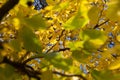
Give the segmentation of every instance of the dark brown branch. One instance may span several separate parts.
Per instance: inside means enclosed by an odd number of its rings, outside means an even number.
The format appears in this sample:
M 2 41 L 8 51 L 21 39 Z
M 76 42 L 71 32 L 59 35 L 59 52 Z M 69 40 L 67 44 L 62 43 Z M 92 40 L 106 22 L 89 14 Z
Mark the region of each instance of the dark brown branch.
M 70 48 L 64 48 L 62 49 L 58 49 L 60 50 L 56 52 L 64 51 L 69 50 L 70 50 Z
M 34 56 L 36 57 L 32 57 L 24 61 L 23 64 L 25 64 L 30 61 L 37 58 L 44 58 L 44 56 Z
M 6 14 L 8 14 L 9 11 L 17 4 L 18 4 L 19 0 L 8 0 L 0 9 L 0 22 Z
M 30 53 L 28 50 L 25 55 L 21 57 L 20 62 L 21 60 L 21 62 L 25 60 L 25 59 Z
M 107 22 L 109 21 L 109 19 L 100 24 L 96 24 L 94 27 L 94 29 L 95 29 L 103 25 Z
M 79 77 L 83 79 L 84 80 L 88 80 L 86 78 L 79 74 L 66 74 L 55 71 L 52 72 L 55 74 L 56 74 L 66 77 Z
M 17 70 L 22 72 L 22 73 L 26 74 L 31 78 L 32 77 L 38 79 L 36 80 L 40 80 L 40 77 L 37 75 L 41 75 L 41 73 L 37 71 L 34 70 L 31 66 L 21 63 L 12 61 L 6 57 L 4 57 L 3 61 L 0 63 L 5 63 L 10 65 L 17 69 Z
M 41 75 L 41 72 L 37 71 L 34 70 L 31 66 L 23 64 L 24 63 L 20 63 L 14 62 L 10 60 L 6 57 L 5 56 L 2 62 L 2 63 L 6 63 L 12 66 L 18 70 L 21 71 L 26 74 L 31 78 L 32 77 L 38 79 L 36 80 L 40 80 L 40 77 L 37 75 Z M 73 76 L 78 77 L 79 77 L 83 79 L 84 80 L 86 80 L 86 78 L 79 74 L 66 74 L 55 71 L 53 71 L 53 74 L 57 74 L 65 77 L 75 77 Z

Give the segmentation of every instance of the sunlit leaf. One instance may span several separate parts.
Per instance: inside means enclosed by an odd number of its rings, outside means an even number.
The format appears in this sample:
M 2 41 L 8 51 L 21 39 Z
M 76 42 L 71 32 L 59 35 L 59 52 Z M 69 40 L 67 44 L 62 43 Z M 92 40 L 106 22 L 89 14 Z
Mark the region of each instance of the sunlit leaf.
M 68 1 L 64 2 L 63 2 L 58 5 L 57 4 L 54 8 L 53 6 L 53 10 L 55 10 L 60 11 L 68 7 L 69 3 Z
M 111 0 L 110 2 L 109 0 L 107 12 L 106 16 L 111 20 L 115 21 L 119 20 L 120 16 L 120 7 L 119 9 L 120 5 L 120 0 Z M 114 14 L 114 15 L 113 16 L 113 14 Z
M 77 41 L 75 42 L 68 42 L 68 46 L 72 49 L 70 50 L 80 50 L 80 48 L 83 48 L 83 43 L 85 42 L 81 41 Z
M 86 7 L 86 0 L 80 2 L 83 3 L 78 10 L 78 11 L 75 15 L 68 19 L 69 20 L 65 22 L 64 27 L 67 29 L 78 29 L 85 26 L 88 22 L 89 20 L 87 16 L 88 9 Z
M 30 1 L 28 0 L 20 0 L 20 2 L 19 3 L 24 6 L 27 7 L 27 1 Z
M 118 59 L 116 60 L 109 65 L 109 69 L 112 70 L 119 69 L 120 67 L 120 60 Z
M 103 45 L 107 38 L 104 34 L 103 32 L 96 30 L 91 30 L 93 29 L 89 30 L 85 30 L 80 32 L 80 38 L 84 41 L 85 41 L 83 45 L 84 45 L 84 49 L 91 52 L 93 51 L 97 51 L 95 50 L 100 47 L 102 45 Z

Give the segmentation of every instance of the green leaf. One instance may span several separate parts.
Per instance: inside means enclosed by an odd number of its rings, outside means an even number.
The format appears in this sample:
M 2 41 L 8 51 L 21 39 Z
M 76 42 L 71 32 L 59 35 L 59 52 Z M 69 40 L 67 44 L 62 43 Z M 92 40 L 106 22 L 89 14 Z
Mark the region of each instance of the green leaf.
M 26 26 L 29 26 L 34 29 L 45 29 L 46 28 L 46 24 L 44 20 L 43 19 L 40 14 L 36 15 L 35 15 L 30 18 L 26 18 L 24 19 L 25 21 Z
M 0 79 L 3 80 L 17 80 L 18 79 L 19 80 L 20 78 L 20 76 L 17 76 L 20 74 L 16 74 L 15 71 L 14 67 L 11 66 L 7 64 L 4 64 L 0 65 Z
M 48 70 L 43 72 L 42 71 L 41 80 L 53 80 L 53 76 L 52 71 Z
M 29 28 L 24 26 L 24 27 L 20 29 L 19 34 L 19 39 L 23 42 L 24 48 L 28 50 L 28 51 L 39 52 L 43 52 L 41 50 L 41 46 L 39 41 L 36 37 L 32 30 Z
M 105 70 L 101 71 L 93 70 L 91 74 L 92 74 L 93 78 L 96 80 L 119 80 L 120 79 L 119 75 L 120 77 L 120 74 L 114 74 L 110 71 L 109 70 Z
M 69 69 L 72 64 L 72 59 L 69 58 L 65 59 L 61 56 L 63 55 L 59 53 L 49 53 L 51 54 L 47 54 L 45 57 L 45 58 L 49 63 L 50 61 L 50 64 L 57 68 L 64 70 L 69 70 Z
M 96 30 L 91 30 L 93 29 L 89 30 L 85 30 L 80 32 L 80 37 L 84 42 L 83 46 L 84 44 L 84 49 L 89 52 L 97 51 L 95 50 L 97 49 L 102 45 L 103 45 L 107 38 L 103 32 Z
M 19 52 L 21 50 L 21 46 L 19 40 L 12 40 L 10 43 L 11 47 L 17 52 Z
M 95 39 L 99 38 L 102 39 L 106 39 L 106 38 L 103 32 L 101 31 L 96 30 L 92 29 L 87 29 L 85 30 L 80 32 L 80 38 L 84 40 L 89 39 Z
M 78 50 L 74 50 L 73 52 L 72 50 L 72 57 L 76 60 L 82 63 L 85 63 L 87 58 L 89 58 L 87 57 L 91 55 L 89 54 L 87 54 L 83 52 Z

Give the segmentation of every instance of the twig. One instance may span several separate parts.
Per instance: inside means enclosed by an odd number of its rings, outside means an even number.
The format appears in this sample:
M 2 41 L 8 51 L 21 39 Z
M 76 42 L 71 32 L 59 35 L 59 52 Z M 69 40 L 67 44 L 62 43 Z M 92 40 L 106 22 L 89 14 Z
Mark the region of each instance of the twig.
M 104 1 L 102 10 L 101 10 L 98 18 L 97 23 L 94 27 L 94 29 L 104 24 L 106 21 L 104 22 L 102 22 L 104 23 L 99 25 L 99 21 L 103 13 L 105 6 L 106 2 Z
M 100 24 L 96 24 L 93 29 L 95 29 L 103 25 L 107 22 L 109 21 L 109 19 Z
M 21 62 L 25 60 L 25 59 L 30 53 L 30 51 L 27 51 L 25 55 L 21 57 L 20 62 L 21 60 Z
M 34 56 L 24 61 L 23 64 L 25 64 L 30 61 L 37 58 L 44 58 L 44 56 Z
M 65 30 L 66 29 L 63 29 L 60 36 L 59 37 L 59 38 L 55 44 L 49 49 L 48 49 L 46 53 L 47 53 L 53 49 L 53 47 L 55 47 L 60 40 L 61 36 L 62 37 Z

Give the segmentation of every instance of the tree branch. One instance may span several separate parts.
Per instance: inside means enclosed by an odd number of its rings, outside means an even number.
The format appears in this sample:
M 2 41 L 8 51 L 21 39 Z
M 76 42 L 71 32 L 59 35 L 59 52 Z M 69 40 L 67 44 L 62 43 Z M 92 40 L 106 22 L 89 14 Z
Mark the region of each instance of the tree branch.
M 66 77 L 79 77 L 83 79 L 84 80 L 88 80 L 86 78 L 79 74 L 80 75 L 76 74 L 66 74 L 55 71 L 52 72 L 55 74 L 56 74 Z
M 19 0 L 8 0 L 0 9 L 0 22 L 6 14 L 17 4 L 18 4 Z
M 107 22 L 109 21 L 109 19 L 100 24 L 96 24 L 93 29 L 95 29 L 103 25 Z
M 49 49 L 48 49 L 46 53 L 47 53 L 53 49 L 53 47 L 55 47 L 60 40 L 60 39 L 63 35 L 63 34 L 65 31 L 65 29 L 63 29 L 60 36 L 59 37 L 59 38 L 55 44 Z
M 6 57 L 4 57 L 3 61 L 0 63 L 5 63 L 10 65 L 17 69 L 17 70 L 22 72 L 22 73 L 26 74 L 31 78 L 32 77 L 38 79 L 36 80 L 40 80 L 40 78 L 41 77 L 37 76 L 42 74 L 38 71 L 35 71 L 31 66 L 21 63 L 12 61 Z
M 37 58 L 44 58 L 44 56 L 34 56 L 24 61 L 23 64 L 25 64 L 30 61 Z

